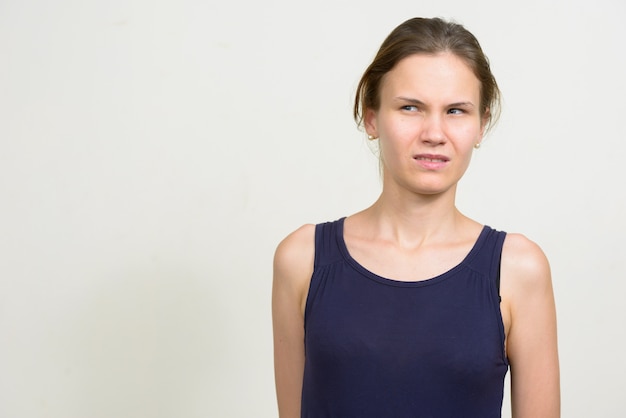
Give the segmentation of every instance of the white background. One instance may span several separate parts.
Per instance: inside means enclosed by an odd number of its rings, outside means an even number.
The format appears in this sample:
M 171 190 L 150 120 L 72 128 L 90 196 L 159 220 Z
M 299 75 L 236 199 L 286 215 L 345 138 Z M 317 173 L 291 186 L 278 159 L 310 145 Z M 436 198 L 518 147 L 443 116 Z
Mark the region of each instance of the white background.
M 376 160 L 351 119 L 351 103 L 358 79 L 387 33 L 408 17 L 439 16 L 455 19 L 476 34 L 491 61 L 505 99 L 502 119 L 477 154 L 459 190 L 458 207 L 467 214 L 498 229 L 524 233 L 542 246 L 551 261 L 558 308 L 564 418 L 619 417 L 623 415 L 626 330 L 624 240 L 625 236 L 626 75 L 626 3 L 620 0 L 503 2 L 498 0 L 433 2 L 405 1 L 257 1 L 0 0 L 0 418 L 275 417 L 270 312 L 271 262 L 276 243 L 300 224 L 333 220 L 366 207 L 376 198 L 380 187 Z

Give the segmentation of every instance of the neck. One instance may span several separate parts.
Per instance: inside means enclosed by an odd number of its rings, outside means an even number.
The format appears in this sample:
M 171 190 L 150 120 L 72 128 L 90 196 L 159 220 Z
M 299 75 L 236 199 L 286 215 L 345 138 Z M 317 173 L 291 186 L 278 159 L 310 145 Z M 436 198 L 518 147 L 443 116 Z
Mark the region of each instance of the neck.
M 468 219 L 458 211 L 455 205 L 455 188 L 444 193 L 435 195 L 420 195 L 401 193 L 396 193 L 384 190 L 377 201 L 366 211 L 371 219 L 377 227 L 379 234 L 404 245 L 411 246 L 432 239 L 436 240 L 457 233 L 462 224 L 466 223 Z

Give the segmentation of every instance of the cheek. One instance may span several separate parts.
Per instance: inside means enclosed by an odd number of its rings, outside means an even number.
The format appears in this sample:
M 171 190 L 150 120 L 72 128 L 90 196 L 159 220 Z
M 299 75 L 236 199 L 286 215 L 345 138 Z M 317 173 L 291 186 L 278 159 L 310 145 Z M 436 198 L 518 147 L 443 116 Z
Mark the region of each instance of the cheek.
M 380 127 L 379 132 L 381 140 L 386 143 L 389 148 L 399 148 L 412 142 L 416 136 L 416 128 L 413 124 L 406 122 L 396 121 L 396 123 L 379 125 Z
M 453 126 L 452 131 L 457 139 L 464 143 L 469 143 L 473 146 L 475 142 L 481 138 L 481 129 L 480 124 L 460 124 L 457 126 Z

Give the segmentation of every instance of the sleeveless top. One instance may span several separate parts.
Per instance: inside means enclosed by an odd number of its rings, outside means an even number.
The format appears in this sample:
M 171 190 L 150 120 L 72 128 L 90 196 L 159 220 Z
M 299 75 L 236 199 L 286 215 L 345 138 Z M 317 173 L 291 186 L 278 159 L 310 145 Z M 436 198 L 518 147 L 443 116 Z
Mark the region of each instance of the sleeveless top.
M 336 221 L 317 225 L 315 235 L 315 262 L 305 309 L 305 366 L 303 382 L 301 417 L 306 418 L 382 418 L 429 418 L 484 418 L 501 417 L 504 379 L 508 369 L 504 345 L 504 330 L 499 303 L 499 281 L 500 259 L 505 234 L 485 225 L 472 249 L 461 263 L 443 274 L 427 280 L 412 282 L 397 281 L 379 276 L 362 267 L 348 252 L 343 236 L 343 218 Z

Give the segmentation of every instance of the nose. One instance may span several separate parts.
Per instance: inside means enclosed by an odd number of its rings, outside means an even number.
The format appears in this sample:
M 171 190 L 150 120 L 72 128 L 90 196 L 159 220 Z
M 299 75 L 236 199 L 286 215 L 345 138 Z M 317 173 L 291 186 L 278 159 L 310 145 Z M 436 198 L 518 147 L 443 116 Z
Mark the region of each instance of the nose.
M 420 140 L 426 144 L 431 145 L 440 145 L 446 142 L 446 136 L 444 130 L 444 123 L 443 119 L 440 115 L 434 114 L 430 114 L 424 118 L 420 135 Z

